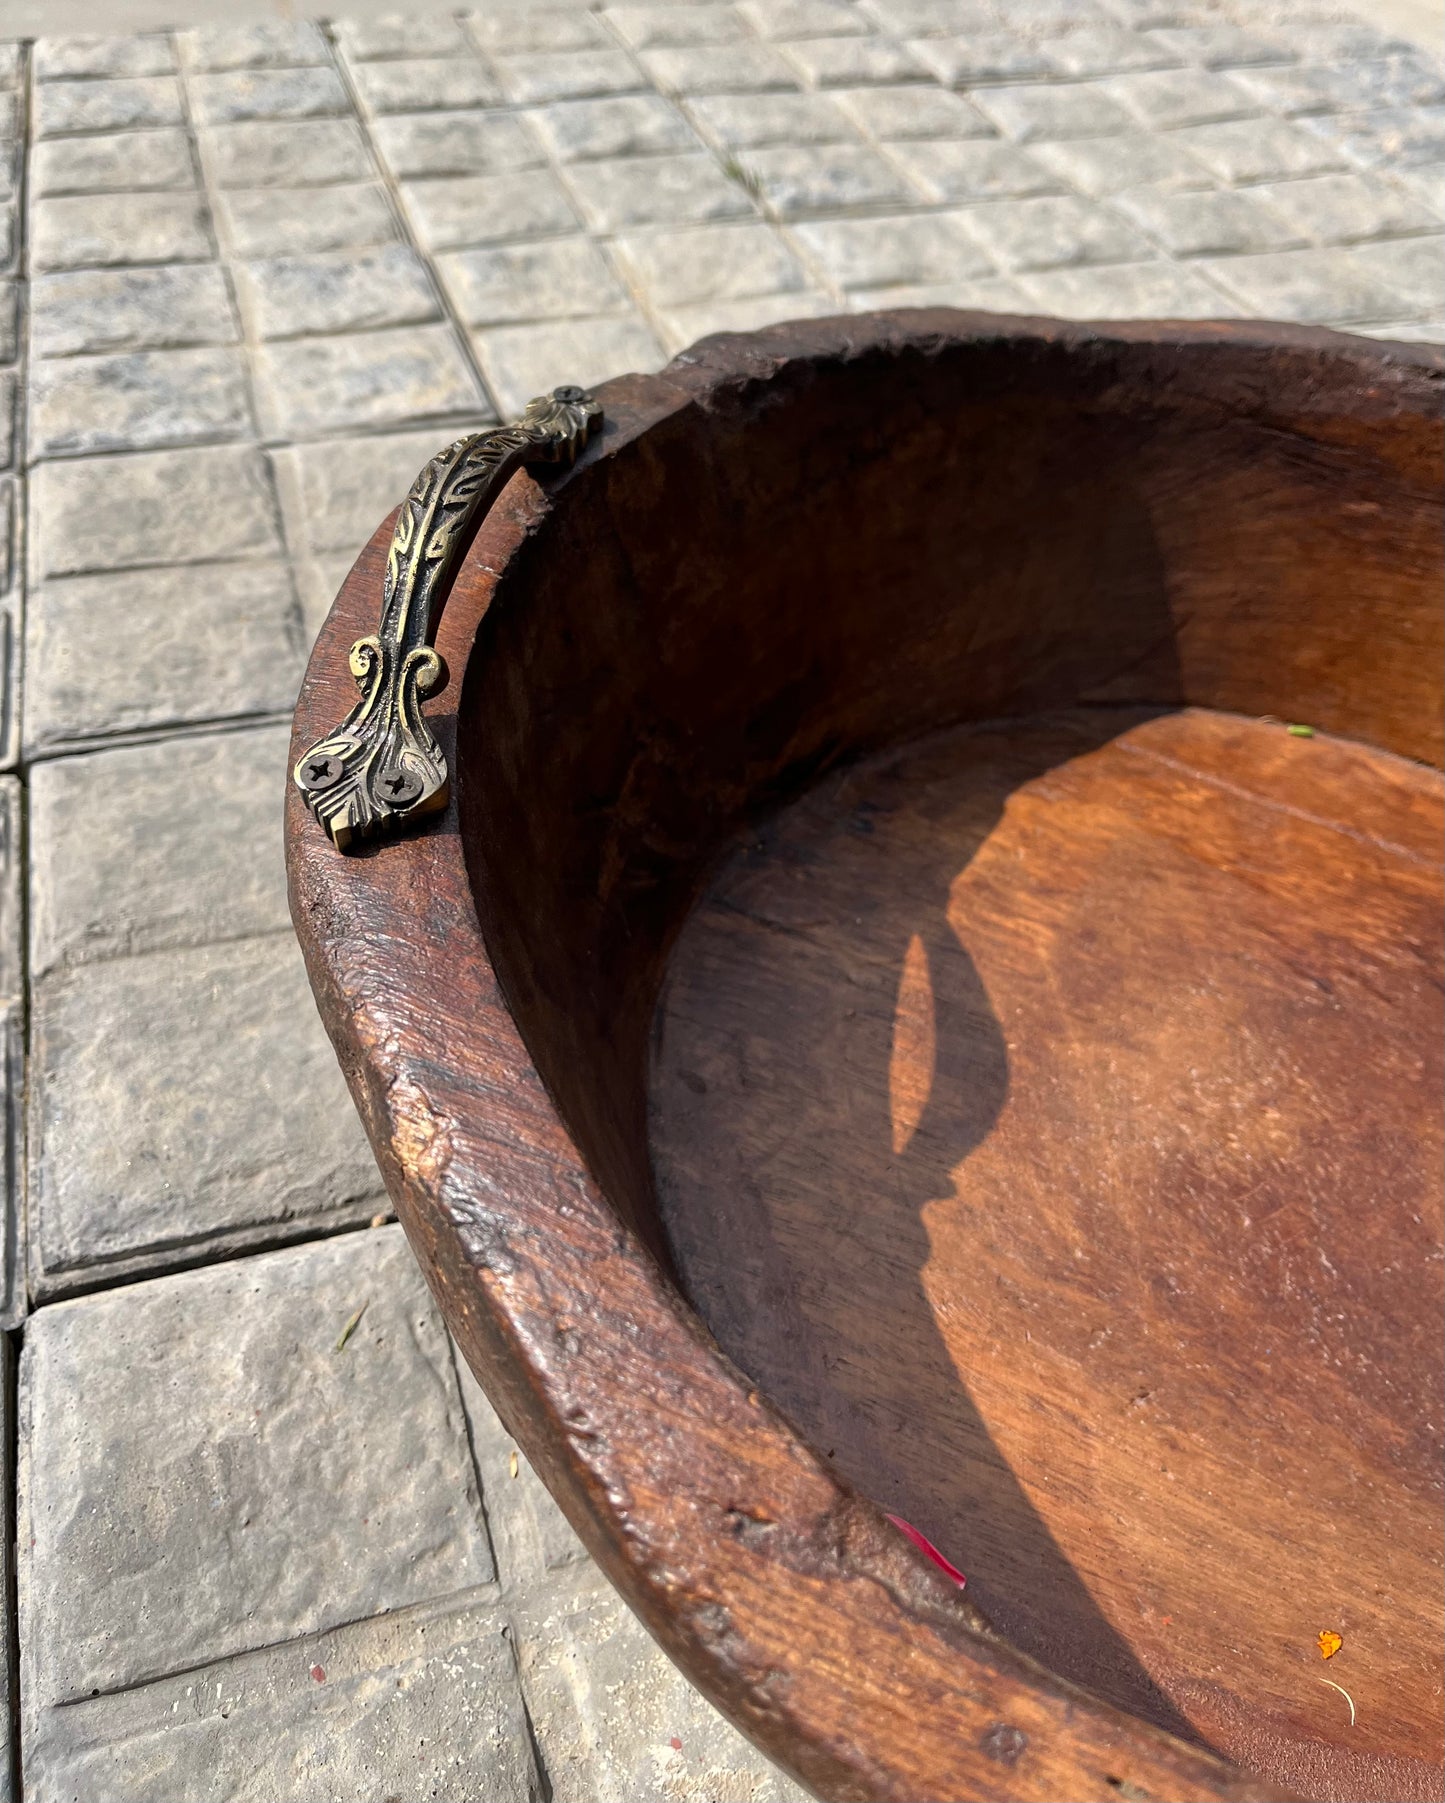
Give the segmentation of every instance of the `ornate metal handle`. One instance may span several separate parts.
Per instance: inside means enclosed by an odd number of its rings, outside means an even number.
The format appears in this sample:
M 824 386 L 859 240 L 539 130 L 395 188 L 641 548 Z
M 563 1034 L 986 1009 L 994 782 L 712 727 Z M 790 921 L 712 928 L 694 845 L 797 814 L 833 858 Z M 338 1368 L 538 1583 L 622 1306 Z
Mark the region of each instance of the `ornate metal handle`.
M 429 462 L 416 479 L 398 517 L 387 564 L 378 634 L 360 639 L 350 648 L 350 669 L 362 697 L 341 725 L 313 746 L 294 766 L 293 780 L 338 849 L 446 806 L 450 778 L 441 748 L 420 710 L 420 701 L 444 685 L 447 670 L 432 643 L 452 580 L 479 522 L 516 468 L 531 462 L 571 463 L 602 419 L 602 407 L 581 388 L 568 386 L 531 401 L 517 423 L 457 440 Z

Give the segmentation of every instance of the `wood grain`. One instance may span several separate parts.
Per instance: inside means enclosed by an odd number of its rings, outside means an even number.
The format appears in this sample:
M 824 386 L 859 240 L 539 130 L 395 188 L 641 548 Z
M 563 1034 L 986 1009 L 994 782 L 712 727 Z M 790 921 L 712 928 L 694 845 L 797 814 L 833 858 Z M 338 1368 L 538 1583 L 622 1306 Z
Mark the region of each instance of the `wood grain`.
M 439 647 L 456 676 L 428 712 L 456 764 L 455 801 L 431 828 L 353 858 L 337 857 L 293 796 L 286 823 L 292 907 L 315 990 L 399 1211 L 459 1345 L 589 1547 L 668 1652 L 744 1731 L 821 1796 L 847 1798 L 1260 1798 L 1284 1793 L 1041 1667 L 991 1628 L 726 1356 L 681 1291 L 653 1192 L 647 1070 L 654 1012 L 674 942 L 713 864 L 741 829 L 847 763 L 949 726 L 1090 704 L 1270 710 L 1411 758 L 1438 754 L 1438 355 L 1279 327 L 1079 327 L 936 312 L 817 322 L 702 344 L 657 376 L 607 384 L 605 433 L 566 477 L 515 480 L 479 534 L 443 619 Z M 386 524 L 354 568 L 314 652 L 297 710 L 298 753 L 347 699 L 346 646 L 375 623 Z

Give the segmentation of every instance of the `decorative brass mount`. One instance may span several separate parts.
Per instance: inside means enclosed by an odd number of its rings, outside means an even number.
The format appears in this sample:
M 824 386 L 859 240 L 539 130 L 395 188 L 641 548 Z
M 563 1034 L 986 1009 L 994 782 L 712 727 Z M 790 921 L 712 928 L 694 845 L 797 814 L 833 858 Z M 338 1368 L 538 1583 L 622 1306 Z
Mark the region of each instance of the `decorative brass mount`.
M 481 519 L 518 466 L 535 462 L 571 463 L 601 421 L 602 407 L 580 387 L 564 386 L 529 402 L 519 422 L 457 440 L 431 460 L 419 474 L 398 516 L 387 563 L 379 631 L 354 643 L 348 662 L 362 697 L 339 727 L 315 744 L 295 765 L 292 778 L 338 849 L 445 807 L 450 791 L 446 759 L 419 706 L 422 699 L 444 686 L 447 670 L 432 641 L 453 579 Z

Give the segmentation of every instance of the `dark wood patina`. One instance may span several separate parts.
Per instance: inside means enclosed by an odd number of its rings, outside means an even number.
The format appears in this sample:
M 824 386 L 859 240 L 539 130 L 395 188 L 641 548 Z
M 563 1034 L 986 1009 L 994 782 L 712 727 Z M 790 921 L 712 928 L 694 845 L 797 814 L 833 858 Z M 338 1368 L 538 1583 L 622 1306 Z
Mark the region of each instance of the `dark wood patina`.
M 448 809 L 410 836 L 341 857 L 293 792 L 286 822 L 293 911 L 320 1004 L 405 1226 L 454 1334 L 505 1420 L 617 1587 L 684 1671 L 770 1755 L 827 1798 L 1426 1797 L 1439 1791 L 1438 1618 L 1416 1588 L 1438 1561 L 1438 1195 L 1405 1152 L 1439 1140 L 1438 1109 L 1421 1103 L 1438 951 L 1438 778 L 1440 717 L 1439 354 L 1281 326 L 1080 327 L 924 312 L 802 324 L 705 343 L 656 376 L 606 384 L 604 432 L 566 475 L 514 478 L 472 545 L 436 639 L 454 677 L 427 714 L 456 775 Z M 1290 1173 L 1306 1127 L 1288 1092 L 1274 1141 L 1254 1117 L 1235 1165 L 1219 1152 L 1219 1113 L 1178 1092 L 1185 991 L 1210 943 L 1228 950 L 1249 1045 L 1312 1031 L 1302 999 L 1331 987 L 1362 1052 L 1351 1072 L 1331 1015 L 1303 1060 L 1340 1109 Z M 1086 1160 L 1069 1174 L 1065 1048 L 1046 1047 L 1053 1004 L 991 1018 L 1009 972 L 1047 970 L 1101 1054 L 1158 1050 L 1160 1082 L 1128 1092 L 1138 1132 L 1193 1108 L 1201 1125 L 1176 1158 L 1097 1173 L 1108 1133 L 1085 1121 Z M 297 709 L 294 758 L 350 706 L 347 647 L 375 624 L 391 520 L 361 555 L 316 646 Z M 1261 1179 L 1251 1208 L 1344 1272 L 1317 1294 L 1285 1296 L 1265 1367 L 1245 1177 Z M 925 1318 L 952 1257 L 959 1305 L 976 1279 L 1038 1290 L 1040 1352 L 1001 1306 L 969 1409 L 970 1327 Z M 1288 1454 L 1289 1482 L 1209 1461 L 1210 1418 L 1236 1397 Z M 1017 1228 L 987 1237 L 938 1178 L 949 1132 L 967 1173 L 1003 1157 Z M 1241 1568 L 1308 1588 L 1363 1534 L 1400 1553 L 1365 1561 L 1369 1600 L 1241 1595 Z M 1181 1536 L 1159 1473 L 1129 1472 L 1161 1443 L 1123 1411 L 1156 1372 L 1190 1533 Z M 905 1504 L 971 1575 L 963 1597 L 887 1523 L 874 1503 Z M 1132 1519 L 1097 1523 L 1147 1571 L 1106 1582 L 1082 1548 L 1093 1510 L 1136 1495 Z M 767 1133 L 842 1151 L 782 1191 L 761 1181 Z M 1126 913 L 1135 896 L 1160 1008 L 1093 926 Z M 763 1094 L 727 1050 L 743 1032 L 791 1064 Z M 1183 1289 L 1120 1276 L 1174 1236 Z M 824 963 L 867 973 L 844 1037 Z M 1176 1595 L 1191 1638 L 1234 1625 L 1235 1643 L 1177 1647 L 1161 1625 Z M 1343 1607 L 1346 1652 L 1328 1668 L 1295 1623 L 1328 1628 Z M 1204 1031 L 1201 1051 L 1237 1089 L 1248 1060 Z M 1318 1434 L 1319 1495 L 1298 1494 L 1299 1440 Z M 872 1368 L 824 1381 L 816 1363 L 852 1346 Z M 1352 1734 L 1326 1672 L 1372 1710 Z M 825 916 L 789 919 L 790 869 Z M 1062 1403 L 1044 1379 L 1051 1352 L 1073 1360 Z M 936 1170 L 898 1180 L 929 1139 Z M 1060 1235 L 1088 1252 L 1065 1279 Z M 1186 1280 L 1206 1269 L 1217 1309 Z

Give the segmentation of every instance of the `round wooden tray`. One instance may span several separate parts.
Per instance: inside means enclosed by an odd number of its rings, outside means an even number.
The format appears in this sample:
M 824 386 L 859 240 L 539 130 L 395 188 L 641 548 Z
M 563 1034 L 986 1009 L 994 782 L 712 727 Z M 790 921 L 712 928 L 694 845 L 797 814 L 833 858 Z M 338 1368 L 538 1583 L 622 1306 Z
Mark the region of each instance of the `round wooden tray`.
M 453 677 L 427 711 L 456 772 L 449 809 L 412 835 L 341 857 L 293 793 L 286 827 L 294 914 L 320 1003 L 410 1237 L 468 1362 L 613 1582 L 690 1677 L 758 1744 L 822 1796 L 842 1798 L 1423 1798 L 1440 1791 L 1440 686 L 1438 353 L 1279 326 L 1073 326 L 928 311 L 819 322 L 704 342 L 660 374 L 607 385 L 605 430 L 567 476 L 514 479 L 471 548 L 437 638 Z M 346 709 L 348 645 L 375 626 L 390 520 L 361 555 L 317 644 L 296 714 L 298 754 Z M 968 1574 L 962 1594 L 883 1514 L 910 1520 Z

